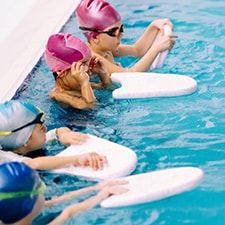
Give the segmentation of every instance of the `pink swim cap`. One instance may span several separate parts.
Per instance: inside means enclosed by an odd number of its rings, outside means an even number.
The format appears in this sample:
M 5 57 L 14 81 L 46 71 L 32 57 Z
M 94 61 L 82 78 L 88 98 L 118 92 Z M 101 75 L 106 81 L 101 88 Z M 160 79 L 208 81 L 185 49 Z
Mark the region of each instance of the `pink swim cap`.
M 78 19 L 79 26 L 100 30 L 103 30 L 111 26 L 121 20 L 121 18 L 119 14 L 109 3 L 102 0 L 82 0 L 78 6 L 76 10 L 76 15 Z M 83 31 L 84 35 L 86 36 L 88 40 L 92 38 L 94 38 L 100 33 L 98 33 L 91 31 Z
M 46 62 L 52 71 L 53 72 L 62 72 L 70 68 L 73 62 L 76 62 L 85 58 L 87 58 L 91 57 L 91 53 L 87 45 L 82 41 L 78 38 L 70 34 L 58 33 L 59 34 L 54 34 L 49 37 L 46 47 L 45 54 L 44 54 Z

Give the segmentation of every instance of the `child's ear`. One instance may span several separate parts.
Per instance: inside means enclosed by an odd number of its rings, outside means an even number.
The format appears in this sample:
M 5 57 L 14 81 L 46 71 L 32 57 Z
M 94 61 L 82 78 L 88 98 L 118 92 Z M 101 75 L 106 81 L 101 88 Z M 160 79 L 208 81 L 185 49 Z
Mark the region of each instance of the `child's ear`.
M 98 44 L 99 43 L 99 39 L 97 35 L 93 40 L 95 44 Z

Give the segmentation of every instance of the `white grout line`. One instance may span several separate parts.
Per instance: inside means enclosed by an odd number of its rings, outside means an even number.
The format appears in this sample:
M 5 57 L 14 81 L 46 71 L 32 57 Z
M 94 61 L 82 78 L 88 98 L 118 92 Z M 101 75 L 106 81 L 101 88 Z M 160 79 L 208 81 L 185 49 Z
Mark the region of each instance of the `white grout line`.
M 15 27 L 7 32 L 9 32 L 0 43 L 1 68 L 0 83 L 0 102 L 11 99 L 26 77 L 36 64 L 43 53 L 46 42 L 49 36 L 53 33 L 59 32 L 62 27 L 74 12 L 79 0 L 33 0 L 33 5 L 29 5 L 24 12 L 24 14 L 19 22 L 15 23 Z M 28 0 L 20 0 L 21 3 Z

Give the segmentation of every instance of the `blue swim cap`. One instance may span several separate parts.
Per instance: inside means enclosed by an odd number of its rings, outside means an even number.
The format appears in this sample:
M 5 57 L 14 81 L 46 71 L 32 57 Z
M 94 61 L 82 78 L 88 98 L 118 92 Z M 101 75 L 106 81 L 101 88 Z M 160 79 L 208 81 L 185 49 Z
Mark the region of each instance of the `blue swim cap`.
M 14 223 L 22 219 L 28 215 L 32 210 L 35 204 L 39 194 L 29 194 L 31 192 L 39 188 L 41 184 L 41 180 L 38 174 L 38 172 L 29 167 L 23 163 L 15 162 L 3 163 L 5 164 L 0 165 L 0 220 L 4 223 L 9 224 Z M 9 198 L 4 198 L 4 194 L 10 193 L 14 193 L 15 197 Z M 16 193 L 26 192 L 29 193 L 22 197 L 16 197 Z
M 39 109 L 35 106 L 33 104 L 17 100 L 11 100 L 13 101 L 8 101 L 2 104 L 0 104 L 0 132 L 3 131 L 8 131 L 16 129 L 34 120 L 39 113 L 40 113 Z M 18 149 L 18 148 L 23 146 L 27 142 L 31 135 L 34 127 L 34 125 L 30 125 L 30 126 L 24 128 L 20 130 L 9 135 L 0 135 L 0 144 L 4 150 L 13 150 Z

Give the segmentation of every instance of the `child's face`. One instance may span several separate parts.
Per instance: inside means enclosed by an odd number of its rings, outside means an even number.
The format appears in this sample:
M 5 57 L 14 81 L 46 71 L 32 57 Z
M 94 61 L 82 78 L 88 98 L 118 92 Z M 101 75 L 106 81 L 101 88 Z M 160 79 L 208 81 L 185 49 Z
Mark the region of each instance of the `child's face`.
M 26 153 L 23 154 L 25 154 L 32 151 L 39 149 L 45 144 L 46 136 L 46 130 L 47 130 L 45 126 L 41 124 L 35 124 L 33 131 L 27 143 L 26 144 Z
M 109 27 L 104 30 L 106 32 L 110 33 L 108 34 L 106 33 L 100 33 L 98 36 L 101 44 L 102 50 L 107 51 L 115 51 L 118 47 L 121 41 L 121 39 L 123 35 L 123 26 L 121 22 L 120 21 Z

